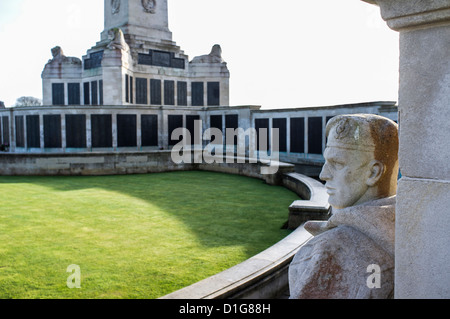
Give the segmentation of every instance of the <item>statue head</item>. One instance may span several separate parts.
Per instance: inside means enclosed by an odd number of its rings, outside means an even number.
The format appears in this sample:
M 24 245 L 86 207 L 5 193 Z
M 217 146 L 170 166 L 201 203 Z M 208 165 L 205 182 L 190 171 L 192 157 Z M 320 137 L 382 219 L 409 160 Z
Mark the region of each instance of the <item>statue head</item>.
M 53 58 L 56 58 L 60 56 L 64 56 L 64 54 L 62 48 L 59 46 L 57 46 L 53 48 L 52 47 L 51 51 Z
M 368 201 L 392 196 L 396 194 L 398 171 L 398 126 L 394 121 L 377 115 L 365 114 L 355 114 L 353 115 L 342 115 L 332 118 L 327 125 L 326 134 L 328 139 L 326 149 L 324 153 L 325 161 L 320 177 L 326 184 L 330 204 L 333 208 L 340 209 L 361 204 Z
M 216 58 L 221 58 L 222 56 L 222 50 L 220 45 L 216 44 L 212 47 L 212 49 L 210 55 L 211 56 L 218 57 Z

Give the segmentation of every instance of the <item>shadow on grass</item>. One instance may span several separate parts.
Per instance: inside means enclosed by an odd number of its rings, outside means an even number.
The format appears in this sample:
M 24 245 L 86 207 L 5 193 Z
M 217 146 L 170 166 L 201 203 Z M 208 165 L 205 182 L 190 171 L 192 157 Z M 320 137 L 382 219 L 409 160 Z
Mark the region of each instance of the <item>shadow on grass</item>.
M 291 203 L 298 198 L 296 194 L 282 187 L 276 186 L 270 186 L 257 179 L 221 173 L 198 171 L 188 171 L 137 175 L 100 176 L 14 177 L 0 177 L 0 184 L 17 183 L 24 183 L 33 184 L 64 192 L 92 189 L 94 191 L 100 189 L 119 193 L 148 202 L 160 208 L 186 225 L 204 247 L 231 246 L 243 246 L 249 256 L 256 254 L 290 233 L 282 228 L 288 217 L 288 208 Z M 129 208 L 133 212 L 131 204 Z

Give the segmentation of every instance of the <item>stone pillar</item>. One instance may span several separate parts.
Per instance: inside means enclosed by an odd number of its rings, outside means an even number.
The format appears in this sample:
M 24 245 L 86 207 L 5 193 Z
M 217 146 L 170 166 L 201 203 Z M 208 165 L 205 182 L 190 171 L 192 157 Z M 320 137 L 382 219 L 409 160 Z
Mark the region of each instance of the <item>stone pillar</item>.
M 399 101 L 400 145 L 399 155 L 402 178 L 399 182 L 396 217 L 396 251 L 395 298 L 450 298 L 450 115 L 450 0 L 421 1 L 399 0 L 363 0 L 380 5 L 382 17 L 393 30 L 400 32 L 400 78 Z

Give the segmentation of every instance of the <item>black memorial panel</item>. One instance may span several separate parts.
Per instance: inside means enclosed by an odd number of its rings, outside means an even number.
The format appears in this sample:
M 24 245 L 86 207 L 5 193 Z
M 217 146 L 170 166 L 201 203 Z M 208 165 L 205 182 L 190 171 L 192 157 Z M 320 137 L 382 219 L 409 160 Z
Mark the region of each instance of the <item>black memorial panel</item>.
M 148 87 L 148 82 L 146 78 L 136 78 L 136 104 L 148 104 L 148 90 L 147 85 Z
M 24 120 L 24 116 L 15 116 L 15 121 L 16 147 L 25 147 L 25 141 Z
M 99 95 L 100 105 L 103 105 L 104 103 L 103 88 L 103 80 L 99 80 Z
M 44 133 L 44 148 L 62 148 L 61 131 L 61 115 L 43 115 Z
M 149 54 L 141 54 L 143 53 L 138 54 L 138 64 L 152 66 L 156 66 L 174 68 L 185 69 L 185 60 L 180 58 L 175 58 L 175 53 L 166 51 L 156 50 L 149 50 Z
M 84 69 L 87 70 L 101 67 L 104 51 L 102 51 L 104 50 L 92 53 L 91 53 L 88 59 L 85 59 L 84 64 Z
M 177 104 L 180 106 L 186 106 L 188 105 L 187 100 L 187 82 L 182 81 L 178 81 L 180 82 L 177 82 Z
M 152 59 L 153 65 L 158 66 L 166 67 L 170 67 L 171 63 L 171 54 L 170 52 L 162 51 L 158 51 L 154 50 L 152 55 Z
M 230 145 L 237 145 L 238 137 L 235 133 L 234 135 L 235 130 L 237 129 L 239 125 L 238 121 L 239 119 L 238 115 L 231 114 L 225 116 L 225 129 L 226 127 L 225 136 L 225 143 Z M 228 133 L 228 129 L 233 129 L 234 138 L 233 143 L 233 144 L 228 140 L 231 139 L 227 137 Z
M 204 86 L 203 82 L 192 82 L 192 106 L 204 106 Z
M 29 148 L 40 148 L 40 126 L 39 115 L 28 115 L 27 117 L 26 115 L 27 146 Z
M 197 122 L 201 120 L 199 115 L 187 115 L 186 118 L 186 128 L 189 132 L 191 137 L 191 145 L 196 144 L 201 144 L 201 133 L 202 135 L 201 128 L 201 122 Z M 195 136 L 195 132 L 197 128 L 198 136 Z M 195 138 L 197 138 L 197 141 L 195 141 Z
M 64 105 L 65 103 L 64 87 L 64 83 L 53 83 L 52 86 L 52 104 L 55 105 Z
M 129 75 L 126 74 L 125 77 L 125 100 L 128 104 L 130 100 L 129 95 L 129 77 L 130 79 Z
M 273 121 L 272 126 L 273 128 L 277 128 L 279 131 L 279 139 L 278 143 L 279 147 L 278 151 L 281 152 L 287 152 L 287 122 L 286 118 L 274 118 Z
M 130 103 L 133 104 L 134 102 L 134 82 L 133 77 L 130 76 Z
M 137 147 L 137 115 L 119 114 L 117 117 L 117 131 L 118 147 Z
M 213 142 L 215 144 L 222 144 L 223 142 L 223 116 L 221 115 L 211 115 L 210 118 L 210 128 L 212 128 L 220 130 L 221 133 L 222 131 L 222 140 L 218 140 L 216 139 L 219 137 L 215 136 Z
M 141 140 L 142 146 L 158 146 L 158 116 L 156 115 L 142 115 L 141 118 Z
M 151 66 L 152 64 L 152 55 L 148 54 L 138 54 L 138 64 L 144 65 L 148 65 Z
M 92 105 L 98 105 L 98 82 L 96 81 L 92 81 L 91 84 L 91 101 Z
M 168 118 L 169 145 L 172 146 L 177 144 L 180 142 L 181 138 L 179 139 L 172 139 L 172 133 L 173 133 L 175 129 L 184 127 L 183 126 L 183 116 L 181 115 L 169 115 Z
M 2 126 L 3 144 L 5 144 L 10 145 L 10 141 L 9 124 L 9 117 L 7 116 L 3 116 L 2 119 Z
M 84 105 L 90 105 L 90 84 L 89 82 L 85 82 L 83 85 L 84 91 Z
M 82 114 L 78 114 L 74 115 L 65 115 L 66 125 L 66 147 L 71 148 L 86 148 L 86 115 Z
M 161 85 L 161 80 L 151 79 L 150 82 L 151 103 L 153 105 L 160 105 L 162 104 Z
M 208 82 L 207 85 L 207 92 L 208 106 L 219 106 L 220 104 L 220 82 Z
M 320 117 L 312 117 L 308 119 L 308 153 L 313 154 L 322 154 L 322 118 Z
M 103 148 L 112 147 L 112 116 L 110 115 L 100 114 L 102 115 L 91 115 L 91 135 L 92 147 L 97 148 Z
M 305 127 L 305 119 L 303 118 L 291 118 L 290 121 L 290 152 L 295 153 L 304 153 L 305 145 L 304 141 Z
M 220 130 L 221 132 L 223 129 L 223 116 L 221 115 L 211 115 L 210 118 L 210 127 L 212 128 L 216 128 Z
M 165 81 L 164 82 L 164 105 L 174 105 L 175 103 L 174 98 L 175 94 L 174 89 L 175 91 L 175 83 L 176 82 L 167 80 Z
M 81 101 L 80 90 L 80 83 L 69 83 L 68 86 L 68 104 L 71 105 L 80 105 Z
M 270 142 L 269 119 L 255 119 L 256 141 L 256 146 L 257 144 L 256 150 L 259 151 L 266 151 L 270 150 Z M 263 133 L 264 135 L 265 133 L 266 140 L 262 140 L 264 137 Z M 265 146 L 264 144 L 260 143 L 265 143 Z

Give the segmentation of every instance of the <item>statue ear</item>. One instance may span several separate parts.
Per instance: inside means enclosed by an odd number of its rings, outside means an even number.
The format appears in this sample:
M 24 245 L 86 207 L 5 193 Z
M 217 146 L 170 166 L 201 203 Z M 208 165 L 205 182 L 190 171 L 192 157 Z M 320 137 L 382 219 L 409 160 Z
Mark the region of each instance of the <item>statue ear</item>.
M 370 174 L 366 182 L 367 185 L 371 187 L 376 185 L 381 178 L 384 173 L 385 168 L 384 164 L 379 161 L 375 160 L 373 160 L 369 165 L 370 170 Z

